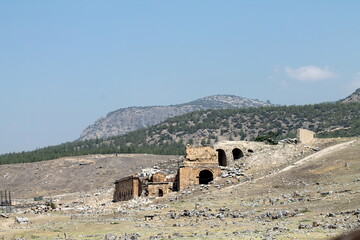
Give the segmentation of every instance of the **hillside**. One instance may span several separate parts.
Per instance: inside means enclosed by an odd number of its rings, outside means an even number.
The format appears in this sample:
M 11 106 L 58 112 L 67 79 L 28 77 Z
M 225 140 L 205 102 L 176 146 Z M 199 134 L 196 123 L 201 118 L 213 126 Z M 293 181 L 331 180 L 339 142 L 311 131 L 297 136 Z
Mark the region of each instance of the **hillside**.
M 151 128 L 145 129 L 146 139 L 147 143 L 160 145 L 164 143 L 179 142 L 194 144 L 212 144 L 218 141 L 225 140 L 251 140 L 258 136 L 267 135 L 270 131 L 279 138 L 294 137 L 296 129 L 301 128 L 309 129 L 315 132 L 320 132 L 319 137 L 358 136 L 360 133 L 360 104 L 355 103 L 349 104 L 333 103 L 320 104 L 300 106 L 287 106 L 265 107 L 246 109 L 217 110 L 209 111 L 199 111 L 173 118 Z
M 55 181 L 49 181 L 48 186 L 42 193 L 46 199 L 51 199 L 55 204 L 56 210 L 46 210 L 45 201 L 36 202 L 31 199 L 22 199 L 14 195 L 14 200 L 17 204 L 13 213 L 3 214 L 0 223 L 0 230 L 5 239 L 25 238 L 30 239 L 53 239 L 57 238 L 78 239 L 133 239 L 138 240 L 155 239 L 310 239 L 324 240 L 359 227 L 358 217 L 360 213 L 358 208 L 360 204 L 359 171 L 360 139 L 335 139 L 329 141 L 325 139 L 311 145 L 319 147 L 321 151 L 313 152 L 307 146 L 300 144 L 286 144 L 282 146 L 266 146 L 245 159 L 244 177 L 219 177 L 209 184 L 192 186 L 180 192 L 171 193 L 161 198 L 142 198 L 126 202 L 112 203 L 113 187 L 106 184 L 97 183 L 98 189 L 94 185 L 86 191 L 74 192 L 70 194 L 54 195 L 53 187 L 59 182 L 67 189 L 75 183 L 81 186 L 88 180 L 80 178 L 84 175 L 70 175 L 65 183 L 61 183 L 55 174 Z M 0 172 L 4 172 L 4 168 L 17 169 L 18 178 L 37 175 L 36 162 L 25 168 L 18 165 L 0 166 Z M 72 162 L 61 160 L 47 161 L 43 164 L 54 164 L 58 161 L 65 163 L 59 167 L 59 171 L 67 171 L 81 167 L 77 161 Z M 29 224 L 22 225 L 15 222 L 15 217 L 29 218 Z M 27 186 L 19 184 L 17 192 L 28 191 Z M 0 182 L 7 189 L 11 189 L 9 182 Z M 112 167 L 104 162 L 102 166 L 107 170 Z M 144 216 L 154 216 L 154 219 L 144 219 Z M 35 195 L 32 193 L 23 195 L 29 197 Z M 309 152 L 304 154 L 304 150 Z
M 184 155 L 184 144 L 211 144 L 224 140 L 251 140 L 257 137 L 270 134 L 278 139 L 290 137 L 295 137 L 296 129 L 303 128 L 318 132 L 318 137 L 351 137 L 360 135 L 360 103 L 326 103 L 322 104 L 299 106 L 280 106 L 237 109 L 215 110 L 197 111 L 169 119 L 162 123 L 151 127 L 130 132 L 126 135 L 101 139 L 96 139 L 67 143 L 56 146 L 39 149 L 29 152 L 6 154 L 0 156 L 0 164 L 30 162 L 53 159 L 61 157 L 91 154 L 126 153 L 141 153 L 173 155 Z
M 84 140 L 100 138 L 106 138 L 112 136 L 122 135 L 130 131 L 155 125 L 169 118 L 198 110 L 215 109 L 226 109 L 241 108 L 265 106 L 270 106 L 271 104 L 257 100 L 253 100 L 231 95 L 216 95 L 205 97 L 188 103 L 166 106 L 134 107 L 124 108 L 108 113 L 105 117 L 101 118 L 94 123 L 83 130 L 79 139 L 80 140 Z
M 32 198 L 38 196 L 44 196 L 93 191 L 105 188 L 111 188 L 115 180 L 119 179 L 142 170 L 164 162 L 170 163 L 178 160 L 180 156 L 139 154 L 113 154 L 105 155 L 100 154 L 96 155 L 92 155 L 73 157 L 68 157 L 34 163 L 27 163 L 12 165 L 4 165 L 0 167 L 0 182 L 1 190 L 7 189 L 11 190 L 14 198 Z
M 360 101 L 360 89 L 359 87 L 356 91 L 344 99 L 339 101 L 343 102 L 341 103 L 348 103 L 355 102 L 359 103 Z

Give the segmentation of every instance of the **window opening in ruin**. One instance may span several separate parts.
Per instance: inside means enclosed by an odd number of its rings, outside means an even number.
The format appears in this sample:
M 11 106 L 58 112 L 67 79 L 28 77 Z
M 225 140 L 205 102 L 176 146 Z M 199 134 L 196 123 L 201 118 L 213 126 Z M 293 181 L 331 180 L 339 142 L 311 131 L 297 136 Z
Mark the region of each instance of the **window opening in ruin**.
M 218 160 L 219 166 L 227 166 L 227 160 L 225 151 L 221 149 L 217 149 L 216 151 L 218 152 Z
M 163 190 L 162 189 L 158 189 L 158 197 L 163 197 Z
M 240 149 L 236 148 L 235 149 L 234 148 L 232 152 L 233 156 L 233 159 L 236 160 L 242 158 L 244 155 L 242 151 Z
M 199 174 L 199 184 L 207 184 L 213 180 L 213 175 L 211 171 L 207 170 L 202 170 Z

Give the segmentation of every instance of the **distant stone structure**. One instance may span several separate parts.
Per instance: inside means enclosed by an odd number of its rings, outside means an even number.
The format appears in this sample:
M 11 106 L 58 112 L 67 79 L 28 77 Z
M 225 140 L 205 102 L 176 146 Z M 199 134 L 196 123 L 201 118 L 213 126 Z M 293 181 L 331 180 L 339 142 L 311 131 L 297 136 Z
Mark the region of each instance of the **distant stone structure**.
M 212 181 L 217 177 L 221 175 L 222 168 L 231 167 L 240 167 L 245 166 L 245 162 L 244 158 L 255 152 L 259 151 L 264 147 L 264 143 L 259 142 L 241 141 L 226 141 L 217 143 L 212 146 L 186 146 L 186 155 L 184 161 L 179 167 L 175 176 L 168 176 L 158 170 L 148 175 L 139 176 L 135 175 L 118 180 L 115 183 L 114 201 L 124 201 L 141 196 L 161 197 L 173 191 L 181 191 L 192 185 L 207 184 Z M 315 132 L 304 129 L 297 129 L 297 140 L 292 143 L 300 142 L 304 144 L 311 144 L 315 139 Z
M 167 194 L 172 191 L 173 179 L 169 179 L 166 175 L 160 172 L 156 172 L 158 173 L 153 174 L 146 186 L 145 195 L 155 197 L 161 197 L 166 194 Z
M 179 166 L 176 176 L 167 176 L 159 171 L 145 176 L 140 176 L 135 175 L 118 180 L 115 183 L 115 190 L 113 202 L 124 201 L 141 196 L 161 197 L 173 191 L 180 191 L 192 185 L 207 184 L 212 181 L 221 174 L 221 168 L 234 166 L 238 164 L 243 166 L 244 162 L 242 159 L 262 147 L 264 143 L 241 141 L 228 141 L 215 144 L 214 146 L 186 146 L 186 156 L 181 166 Z
M 307 144 L 312 143 L 314 141 L 316 134 L 315 132 L 305 129 L 297 129 L 297 138 L 300 143 Z
M 212 147 L 207 146 L 205 147 L 193 147 L 188 145 L 186 148 L 186 159 L 183 165 L 178 170 L 175 184 L 175 190 L 179 191 L 185 188 L 190 185 L 203 184 L 207 184 L 212 181 L 215 177 L 219 176 L 221 172 L 217 159 L 217 154 L 216 150 Z
M 126 201 L 140 196 L 142 192 L 142 185 L 140 179 L 140 178 L 135 175 L 132 175 L 115 181 L 115 190 L 114 194 L 113 199 L 114 202 L 121 201 Z
M 174 179 L 170 178 L 161 172 L 157 172 L 149 176 L 144 176 L 140 177 L 136 175 L 129 176 L 115 181 L 115 191 L 113 197 L 113 201 L 116 202 L 121 201 L 125 201 L 143 196 L 157 197 L 161 197 L 168 193 L 172 191 L 172 188 Z
M 5 191 L 0 191 L 0 206 L 11 206 L 12 204 L 11 195 L 10 191 L 4 190 Z
M 263 146 L 263 143 L 243 141 L 227 141 L 214 144 L 214 146 L 206 146 L 196 147 L 187 145 L 186 150 L 186 158 L 183 165 L 179 168 L 175 183 L 174 184 L 174 189 L 178 191 L 192 185 L 203 184 L 207 184 L 221 174 L 221 167 L 231 167 L 236 165 L 240 166 L 244 166 L 244 162 L 243 158 L 251 154 L 259 149 Z

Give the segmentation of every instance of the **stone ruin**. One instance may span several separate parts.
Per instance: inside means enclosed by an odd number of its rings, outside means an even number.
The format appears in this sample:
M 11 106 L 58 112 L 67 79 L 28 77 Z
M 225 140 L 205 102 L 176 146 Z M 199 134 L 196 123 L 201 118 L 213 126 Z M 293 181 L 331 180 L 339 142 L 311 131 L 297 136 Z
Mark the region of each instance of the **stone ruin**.
M 263 143 L 240 141 L 229 141 L 215 144 L 214 146 L 186 146 L 186 155 L 179 166 L 176 174 L 167 175 L 158 169 L 144 169 L 141 173 L 129 176 L 115 181 L 115 189 L 113 199 L 114 202 L 125 201 L 142 196 L 157 197 L 161 197 L 173 191 L 180 191 L 192 185 L 203 184 L 207 184 L 212 181 L 217 177 L 221 175 L 221 167 L 244 166 L 243 158 L 262 147 Z
M 226 141 L 217 143 L 212 146 L 186 146 L 186 156 L 179 166 L 175 175 L 167 175 L 158 169 L 146 170 L 139 174 L 120 179 L 115 182 L 115 190 L 113 200 L 114 202 L 121 201 L 125 201 L 142 196 L 157 197 L 161 197 L 173 191 L 180 191 L 192 185 L 207 184 L 212 181 L 217 177 L 221 176 L 221 169 L 228 167 L 235 167 L 240 168 L 245 166 L 245 158 L 258 151 L 263 148 L 265 143 L 245 141 Z M 305 129 L 297 129 L 297 139 L 294 143 L 300 142 L 304 144 L 311 143 L 315 137 L 315 133 Z
M 297 140 L 301 143 L 305 144 L 309 144 L 313 142 L 315 140 L 316 134 L 315 132 L 305 129 L 297 129 Z
M 142 190 L 141 185 L 141 181 L 139 177 L 135 175 L 132 175 L 115 181 L 115 192 L 114 194 L 113 201 L 117 202 L 118 201 L 126 201 L 141 196 Z

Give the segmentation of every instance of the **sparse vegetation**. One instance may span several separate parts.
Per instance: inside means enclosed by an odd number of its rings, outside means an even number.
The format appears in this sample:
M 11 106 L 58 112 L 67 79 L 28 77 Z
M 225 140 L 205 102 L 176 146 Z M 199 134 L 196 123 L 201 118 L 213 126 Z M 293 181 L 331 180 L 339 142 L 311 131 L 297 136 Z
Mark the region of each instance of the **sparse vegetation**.
M 55 146 L 47 147 L 28 152 L 4 154 L 0 156 L 0 164 L 32 162 L 47 160 L 63 157 L 93 154 L 128 153 L 142 153 L 166 155 L 184 155 L 185 143 L 192 144 L 200 144 L 202 140 L 204 144 L 214 143 L 221 140 L 250 140 L 255 139 L 275 144 L 278 139 L 295 136 L 296 128 L 305 128 L 317 132 L 317 137 L 351 137 L 360 135 L 360 103 L 324 103 L 315 105 L 295 106 L 281 106 L 238 109 L 232 109 L 199 111 L 175 117 L 155 126 L 130 132 L 126 135 L 100 139 L 70 142 Z

